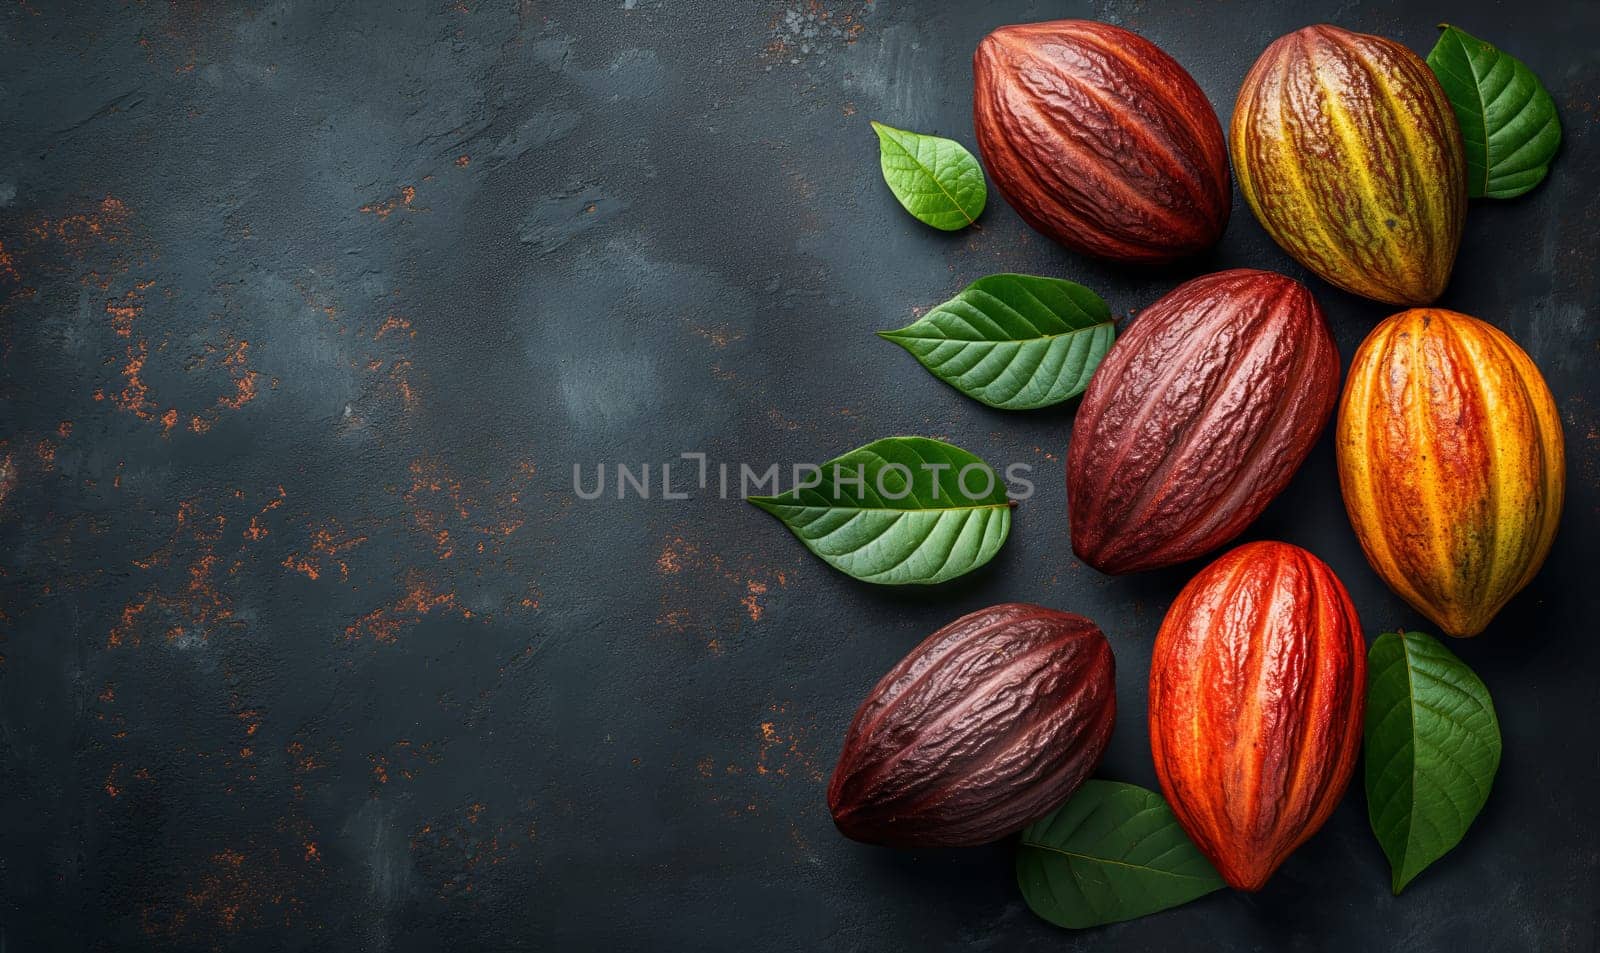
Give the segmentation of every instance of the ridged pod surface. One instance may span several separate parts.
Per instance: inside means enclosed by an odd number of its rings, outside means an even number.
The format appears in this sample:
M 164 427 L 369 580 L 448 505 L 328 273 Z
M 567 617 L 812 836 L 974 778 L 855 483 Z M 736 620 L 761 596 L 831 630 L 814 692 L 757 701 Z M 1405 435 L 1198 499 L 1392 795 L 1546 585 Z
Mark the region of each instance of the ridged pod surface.
M 1096 625 L 1083 617 L 1027 604 L 1009 603 L 971 613 L 935 632 L 879 681 L 855 715 L 828 789 L 828 804 L 839 831 L 858 841 L 904 847 L 977 845 L 998 840 L 1044 816 L 1068 798 L 1099 763 L 1115 721 L 1114 663 L 1109 644 Z
M 976 136 L 985 167 L 1004 197 L 1031 226 L 1072 249 L 1107 259 L 1130 262 L 1162 262 L 1203 250 L 1219 240 L 1231 209 L 1231 188 L 1222 130 L 1209 100 L 1184 68 L 1153 43 L 1122 28 L 1092 21 L 1061 20 L 1001 27 L 982 40 L 974 56 L 974 117 Z
M 1208 566 L 1182 590 L 1166 615 L 1154 646 L 1150 673 L 1149 724 L 1155 770 L 1164 794 L 1186 832 L 1233 888 L 1258 891 L 1283 861 L 1328 819 L 1349 783 L 1361 744 L 1365 698 L 1365 646 L 1356 612 L 1345 589 L 1329 567 L 1301 548 L 1280 542 L 1255 542 L 1233 549 Z
M 1066 464 L 1072 546 L 1079 558 L 1106 573 L 1119 574 L 1171 565 L 1209 553 L 1240 534 L 1288 483 L 1317 440 L 1338 399 L 1339 356 L 1321 310 L 1304 285 L 1272 272 L 1238 268 L 1190 280 L 1147 308 L 1117 341 L 1094 375 L 1078 410 Z
M 1229 144 L 1241 192 L 1269 234 L 1294 258 L 1330 283 L 1356 294 L 1391 304 L 1420 305 L 1434 301 L 1446 288 L 1462 234 L 1468 196 L 1461 133 L 1448 99 L 1426 63 L 1398 42 L 1317 24 L 1282 37 L 1269 46 L 1245 77 L 1232 117 Z
M 1443 309 L 1412 309 L 1386 319 L 1369 334 L 1353 359 L 1335 430 L 1338 468 L 1346 509 L 1370 564 L 1393 590 L 1452 636 L 1480 634 L 1498 611 L 1537 574 L 1553 543 L 1564 499 L 1565 477 L 1564 442 L 1557 407 L 1533 361 L 1502 331 L 1476 318 Z

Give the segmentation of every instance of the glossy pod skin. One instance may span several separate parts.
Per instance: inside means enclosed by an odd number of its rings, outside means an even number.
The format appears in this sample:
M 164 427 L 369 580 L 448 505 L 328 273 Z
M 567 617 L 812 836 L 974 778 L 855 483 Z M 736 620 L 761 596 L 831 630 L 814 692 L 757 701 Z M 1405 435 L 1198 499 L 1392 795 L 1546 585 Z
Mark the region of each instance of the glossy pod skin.
M 1230 150 L 1242 194 L 1266 230 L 1285 251 L 1325 280 L 1349 292 L 1393 305 L 1423 305 L 1434 301 L 1446 288 L 1462 234 L 1468 196 L 1461 133 L 1449 102 L 1427 63 L 1398 42 L 1318 24 L 1285 36 L 1270 45 L 1245 78 L 1236 103 L 1229 136 Z
M 1240 534 L 1285 487 L 1313 447 L 1338 398 L 1339 356 L 1322 312 L 1305 286 L 1276 273 L 1239 268 L 1190 280 L 1144 310 L 1117 341 L 1093 377 L 1077 413 L 1066 465 L 1072 546 L 1079 558 L 1105 573 L 1120 574 L 1174 565 L 1217 549 Z
M 974 56 L 974 117 L 976 137 L 985 167 L 1004 197 L 1032 227 L 1066 246 L 1093 256 L 1124 262 L 1164 262 L 1209 248 L 1223 234 L 1231 207 L 1231 187 L 1222 130 L 1211 104 L 1189 74 L 1154 43 L 1119 27 L 1091 21 L 1063 20 L 1001 27 L 982 40 Z
M 1365 646 L 1356 612 L 1344 587 L 1325 564 L 1301 548 L 1280 542 L 1253 542 L 1226 553 L 1198 574 L 1180 593 L 1166 615 L 1152 653 L 1149 700 L 1150 736 L 1155 769 L 1164 795 L 1187 833 L 1233 888 L 1259 890 L 1281 863 L 1328 819 L 1350 780 L 1361 744 L 1365 695 Z
M 1083 617 L 1032 605 L 1009 602 L 960 617 L 926 639 L 880 681 L 856 712 L 828 789 L 828 803 L 838 830 L 854 840 L 898 847 L 963 846 L 989 843 L 1015 832 L 1062 804 L 1097 766 L 1109 739 L 1115 718 L 1114 663 L 1108 641 L 1094 624 Z
M 1384 320 L 1366 338 L 1353 359 L 1336 426 L 1338 470 L 1347 513 L 1370 563 L 1391 588 L 1450 635 L 1461 637 L 1480 634 L 1499 610 L 1537 574 L 1553 543 L 1564 499 L 1565 473 L 1563 433 L 1554 400 L 1534 363 L 1509 337 L 1485 321 L 1443 309 L 1411 309 Z

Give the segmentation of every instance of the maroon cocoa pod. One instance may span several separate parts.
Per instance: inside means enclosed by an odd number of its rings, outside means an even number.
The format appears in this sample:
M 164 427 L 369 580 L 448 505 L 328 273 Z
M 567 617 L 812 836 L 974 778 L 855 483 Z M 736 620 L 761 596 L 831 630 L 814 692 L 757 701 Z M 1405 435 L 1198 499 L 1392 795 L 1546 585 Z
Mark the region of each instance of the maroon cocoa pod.
M 1108 641 L 1097 627 L 1084 617 L 1027 604 L 1009 602 L 969 614 L 936 631 L 879 681 L 855 714 L 828 789 L 828 804 L 839 831 L 858 841 L 901 847 L 966 846 L 992 842 L 1023 828 L 1063 803 L 1098 765 L 1115 721 L 1114 661 Z
M 1121 574 L 1177 564 L 1219 548 L 1242 532 L 1284 487 L 1311 451 L 1338 398 L 1339 357 L 1322 312 L 1305 286 L 1279 274 L 1239 268 L 1190 280 L 1147 308 L 1118 340 L 1095 373 L 1077 413 L 1067 461 L 1067 484 L 1073 549 L 1079 558 L 1105 573 Z
M 1014 209 L 1035 229 L 1077 251 L 1117 261 L 1162 262 L 1203 250 L 1216 242 L 1227 224 L 1232 200 L 1227 154 L 1219 121 L 1205 94 L 1181 65 L 1150 41 L 1122 28 L 1092 21 L 1064 20 L 1002 27 L 983 39 L 974 56 L 974 118 L 976 139 L 989 176 Z

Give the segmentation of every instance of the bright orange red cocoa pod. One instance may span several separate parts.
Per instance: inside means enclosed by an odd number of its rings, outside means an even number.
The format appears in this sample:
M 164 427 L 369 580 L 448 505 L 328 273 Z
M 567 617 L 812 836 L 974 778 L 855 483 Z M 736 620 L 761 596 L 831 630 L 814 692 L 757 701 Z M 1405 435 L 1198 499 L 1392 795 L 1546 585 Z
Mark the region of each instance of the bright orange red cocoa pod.
M 1110 24 L 1079 19 L 1004 26 L 983 38 L 974 56 L 974 122 L 977 141 L 987 172 L 1009 203 L 1029 225 L 1068 247 L 1096 256 L 1126 262 L 1164 262 L 1214 245 L 1225 228 L 1231 208 L 1230 177 L 1221 126 L 1206 95 L 1180 64 L 1149 40 Z
M 1317 24 L 1281 37 L 1266 49 L 1242 82 L 1231 123 L 1229 145 L 1241 192 L 1269 235 L 1286 251 L 1325 280 L 1355 294 L 1397 305 L 1423 305 L 1434 301 L 1446 287 L 1462 235 L 1467 204 L 1466 166 L 1460 130 L 1450 103 L 1427 63 L 1399 42 Z
M 1335 443 L 1341 487 L 1349 517 L 1371 565 L 1392 589 L 1451 636 L 1471 636 L 1482 632 L 1497 612 L 1537 574 L 1552 545 L 1562 509 L 1565 484 L 1564 441 L 1557 407 L 1535 364 L 1507 335 L 1484 321 L 1443 309 L 1412 309 L 1386 319 L 1369 334 L 1354 357 L 1339 409 Z
M 1233 888 L 1259 890 L 1290 853 L 1317 831 L 1335 808 L 1353 772 L 1362 737 L 1365 690 L 1365 646 L 1357 616 L 1346 590 L 1329 567 L 1304 549 L 1285 543 L 1264 541 L 1241 545 L 1203 569 L 1180 593 L 1166 615 L 1153 649 L 1149 696 L 1150 737 L 1156 772 L 1166 799 L 1190 837 Z

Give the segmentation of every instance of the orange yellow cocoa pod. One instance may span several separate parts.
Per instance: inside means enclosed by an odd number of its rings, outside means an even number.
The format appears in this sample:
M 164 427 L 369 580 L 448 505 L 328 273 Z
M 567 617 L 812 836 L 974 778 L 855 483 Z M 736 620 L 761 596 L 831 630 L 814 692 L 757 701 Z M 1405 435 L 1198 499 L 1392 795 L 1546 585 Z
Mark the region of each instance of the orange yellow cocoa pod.
M 1258 891 L 1281 863 L 1328 819 L 1350 780 L 1361 744 L 1365 695 L 1366 650 L 1358 618 L 1346 590 L 1329 567 L 1307 551 L 1287 543 L 1263 541 L 1236 547 L 1205 568 L 1180 592 L 1163 621 L 1152 654 L 1149 697 L 1150 740 L 1156 773 L 1165 797 L 1186 832 L 1233 888 Z
M 1447 285 L 1463 230 L 1467 198 L 1465 162 L 1460 130 L 1448 99 L 1426 62 L 1398 42 L 1317 24 L 1279 38 L 1263 53 L 1243 81 L 1232 118 L 1229 147 L 1240 190 L 1269 235 L 1290 255 L 1328 282 L 1355 294 L 1392 304 L 1411 306 L 1432 303 Z
M 1536 575 L 1548 553 L 1557 530 L 1565 489 L 1564 441 L 1556 405 L 1535 364 L 1507 335 L 1486 322 L 1446 309 L 1411 309 L 1386 319 L 1371 332 L 1353 358 L 1338 412 L 1336 447 L 1341 489 L 1350 520 L 1371 565 L 1394 591 L 1450 635 L 1466 637 L 1481 633 L 1497 612 Z

